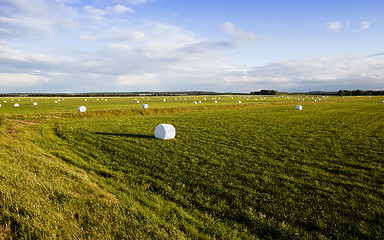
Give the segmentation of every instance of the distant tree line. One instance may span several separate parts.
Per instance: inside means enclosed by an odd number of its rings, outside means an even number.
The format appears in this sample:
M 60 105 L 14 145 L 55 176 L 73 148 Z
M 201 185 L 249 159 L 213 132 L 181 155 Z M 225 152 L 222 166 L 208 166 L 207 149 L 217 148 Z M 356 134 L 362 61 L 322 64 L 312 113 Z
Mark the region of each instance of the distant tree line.
M 232 95 L 236 95 L 240 94 L 244 95 L 246 93 L 219 93 L 215 92 L 195 91 L 187 91 L 185 92 L 111 92 L 77 93 L 0 93 L 0 97 L 122 97 L 145 96 L 177 96 L 200 95 L 225 95 L 223 94 Z
M 261 90 L 259 91 L 255 91 L 249 93 L 252 95 L 275 95 L 279 94 L 279 92 L 275 90 Z
M 340 96 L 359 96 L 376 95 L 384 95 L 384 90 L 379 91 L 369 90 L 362 90 L 356 89 L 358 90 L 339 90 L 337 94 Z

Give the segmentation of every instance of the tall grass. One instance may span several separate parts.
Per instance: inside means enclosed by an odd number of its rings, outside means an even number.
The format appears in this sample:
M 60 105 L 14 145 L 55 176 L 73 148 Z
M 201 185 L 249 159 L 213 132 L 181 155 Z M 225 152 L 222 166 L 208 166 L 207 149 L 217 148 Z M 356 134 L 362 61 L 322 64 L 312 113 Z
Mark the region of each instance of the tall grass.
M 259 104 L 191 107 L 181 106 L 168 109 L 133 109 L 91 112 L 83 115 L 76 113 L 50 113 L 21 118 L 14 115 L 1 126 L 0 194 L 0 236 L 22 238 L 161 239 L 306 239 L 310 238 L 321 239 L 381 239 L 384 235 L 384 176 L 383 125 L 384 113 L 375 98 L 337 99 L 324 103 L 303 102 L 303 111 L 295 110 L 295 101 L 288 100 Z M 176 127 L 176 139 L 164 141 L 153 138 L 153 130 L 159 123 L 170 123 Z

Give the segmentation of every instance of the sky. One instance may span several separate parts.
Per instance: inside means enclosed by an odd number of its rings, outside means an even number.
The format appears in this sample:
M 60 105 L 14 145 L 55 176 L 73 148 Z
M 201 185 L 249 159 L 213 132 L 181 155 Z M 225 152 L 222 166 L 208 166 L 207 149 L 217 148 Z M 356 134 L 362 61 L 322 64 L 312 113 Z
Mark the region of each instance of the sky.
M 384 90 L 384 0 L 323 0 L 319 1 L 297 0 L 63 0 L 0 0 L 0 93 L 38 93 L 42 92 L 57 93 L 162 91 L 188 91 L 247 92 L 269 89 L 285 92 L 316 91 L 337 91 L 341 89 Z

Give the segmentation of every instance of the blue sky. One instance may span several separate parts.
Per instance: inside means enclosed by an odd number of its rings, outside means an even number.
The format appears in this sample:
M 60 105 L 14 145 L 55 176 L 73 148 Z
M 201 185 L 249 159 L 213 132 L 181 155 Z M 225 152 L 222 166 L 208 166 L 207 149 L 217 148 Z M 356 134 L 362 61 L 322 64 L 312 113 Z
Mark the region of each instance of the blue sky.
M 293 92 L 318 90 L 327 91 L 336 91 L 340 89 L 384 89 L 384 0 L 340 0 L 336 1 L 272 0 L 127 0 L 0 0 L 0 92 L 95 92 L 116 91 L 120 92 L 143 91 L 186 91 L 195 90 L 225 92 L 247 92 L 265 89 Z

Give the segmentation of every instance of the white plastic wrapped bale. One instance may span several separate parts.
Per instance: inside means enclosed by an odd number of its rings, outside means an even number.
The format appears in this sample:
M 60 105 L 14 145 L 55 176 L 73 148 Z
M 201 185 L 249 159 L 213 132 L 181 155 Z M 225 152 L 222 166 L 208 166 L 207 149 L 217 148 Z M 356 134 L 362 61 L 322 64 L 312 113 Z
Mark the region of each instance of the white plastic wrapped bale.
M 79 112 L 85 112 L 86 111 L 86 107 L 84 106 L 80 106 L 78 109 Z
M 16 103 L 15 102 L 14 107 L 19 107 L 19 105 L 20 104 Z
M 142 108 L 148 108 L 148 104 L 144 104 L 143 103 Z
M 240 101 L 236 102 L 240 104 L 242 102 Z
M 296 108 L 298 110 L 302 110 L 302 106 L 301 105 L 297 105 Z
M 32 104 L 36 106 L 37 104 L 37 102 L 35 102 Z
M 136 103 L 140 103 L 139 99 L 138 101 L 137 99 Z
M 214 101 L 214 103 L 217 103 L 217 101 Z
M 155 129 L 155 133 L 154 131 L 155 138 L 166 140 L 167 139 L 172 139 L 175 137 L 176 133 L 176 131 L 173 125 L 169 124 L 159 124 Z

